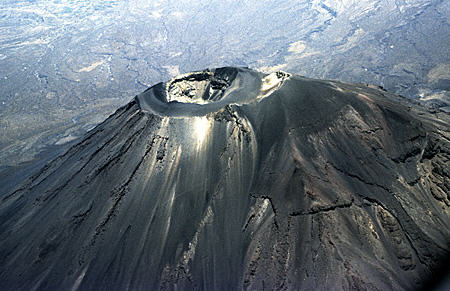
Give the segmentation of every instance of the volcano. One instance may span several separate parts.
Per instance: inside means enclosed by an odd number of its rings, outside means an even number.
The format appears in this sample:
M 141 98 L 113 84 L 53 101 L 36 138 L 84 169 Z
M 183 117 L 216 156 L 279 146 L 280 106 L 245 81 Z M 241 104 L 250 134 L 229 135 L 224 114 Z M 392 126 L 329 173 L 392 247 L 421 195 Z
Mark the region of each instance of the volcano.
M 418 104 L 375 87 L 312 79 L 282 72 L 265 74 L 245 68 L 226 67 L 185 74 L 147 89 L 91 131 L 80 141 L 8 193 L 0 197 L 0 290 L 370 290 L 412 290 L 420 288 L 437 272 L 450 251 L 450 185 L 450 116 L 442 112 L 432 112 Z

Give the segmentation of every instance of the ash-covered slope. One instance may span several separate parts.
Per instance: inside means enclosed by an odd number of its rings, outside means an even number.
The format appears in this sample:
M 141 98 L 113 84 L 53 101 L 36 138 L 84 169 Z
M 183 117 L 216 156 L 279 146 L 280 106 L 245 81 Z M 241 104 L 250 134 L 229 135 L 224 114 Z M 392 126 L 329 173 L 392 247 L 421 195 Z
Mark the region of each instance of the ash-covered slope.
M 408 290 L 419 288 L 449 253 L 450 246 L 449 213 L 450 199 L 449 195 L 450 119 L 448 115 L 431 114 L 401 98 L 375 88 L 309 79 L 280 72 L 268 75 L 241 68 L 223 68 L 184 75 L 150 88 L 94 129 L 84 140 L 50 163 L 14 191 L 0 198 L 0 289 L 43 290 L 135 290 L 173 289 L 182 290 L 337 290 L 341 289 Z

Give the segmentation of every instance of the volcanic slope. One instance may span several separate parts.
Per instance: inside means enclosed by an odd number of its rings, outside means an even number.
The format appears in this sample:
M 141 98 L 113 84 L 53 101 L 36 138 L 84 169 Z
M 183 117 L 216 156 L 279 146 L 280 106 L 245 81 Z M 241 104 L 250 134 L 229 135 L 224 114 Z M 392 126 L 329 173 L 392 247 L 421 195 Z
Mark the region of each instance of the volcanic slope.
M 431 113 L 420 106 L 376 88 L 310 79 L 282 72 L 268 75 L 243 68 L 220 68 L 182 75 L 151 87 L 90 132 L 85 138 L 0 199 L 0 290 L 340 290 L 408 290 L 420 288 L 447 257 L 450 249 L 449 208 L 450 118 L 446 113 Z

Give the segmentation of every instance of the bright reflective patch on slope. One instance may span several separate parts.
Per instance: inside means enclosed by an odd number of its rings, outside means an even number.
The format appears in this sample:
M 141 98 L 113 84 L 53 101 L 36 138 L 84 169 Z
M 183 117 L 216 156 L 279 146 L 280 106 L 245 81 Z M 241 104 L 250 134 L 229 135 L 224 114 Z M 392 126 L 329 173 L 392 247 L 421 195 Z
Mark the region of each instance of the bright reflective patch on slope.
M 289 74 L 280 71 L 278 72 L 272 73 L 268 75 L 262 79 L 262 84 L 260 89 L 260 93 L 257 98 L 257 100 L 263 99 L 271 94 L 279 88 L 284 80 L 289 77 Z
M 210 131 L 212 123 L 206 116 L 202 116 L 204 117 L 195 117 L 194 120 L 194 124 L 193 128 L 194 130 L 194 134 L 196 141 L 197 148 L 201 147 L 204 143 Z

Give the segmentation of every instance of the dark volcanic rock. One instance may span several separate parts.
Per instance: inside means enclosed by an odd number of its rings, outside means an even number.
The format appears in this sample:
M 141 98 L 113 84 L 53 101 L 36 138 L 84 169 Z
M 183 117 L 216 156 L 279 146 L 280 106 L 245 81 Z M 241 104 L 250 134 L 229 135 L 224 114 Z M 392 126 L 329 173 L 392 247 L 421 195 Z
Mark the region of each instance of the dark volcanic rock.
M 90 132 L 86 138 L 43 168 L 14 191 L 0 198 L 0 289 L 40 290 L 152 290 L 159 289 L 196 290 L 329 290 L 334 289 L 405 290 L 420 288 L 449 254 L 450 245 L 449 214 L 450 143 L 449 116 L 443 113 L 432 113 L 401 98 L 376 88 L 309 79 L 280 72 L 268 75 L 246 69 L 223 68 L 184 75 L 150 88 Z

